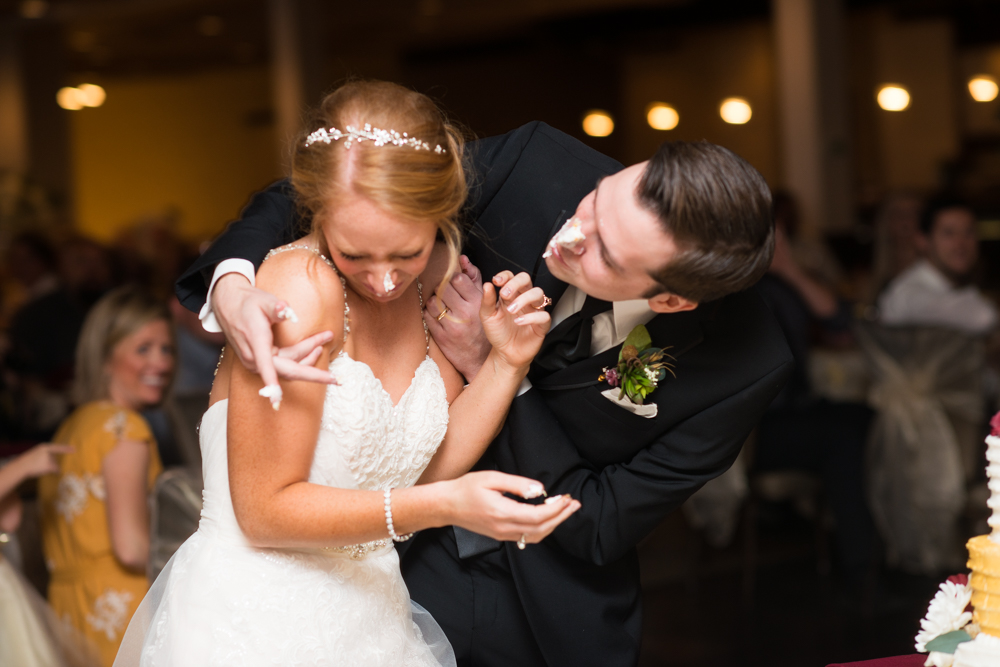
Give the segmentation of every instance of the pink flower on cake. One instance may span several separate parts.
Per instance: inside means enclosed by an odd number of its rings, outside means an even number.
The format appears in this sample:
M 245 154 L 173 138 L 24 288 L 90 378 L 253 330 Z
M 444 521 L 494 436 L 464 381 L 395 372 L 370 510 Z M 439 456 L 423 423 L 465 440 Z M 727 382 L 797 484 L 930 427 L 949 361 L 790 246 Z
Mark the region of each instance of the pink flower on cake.
M 921 629 L 915 639 L 917 651 L 921 653 L 927 652 L 927 643 L 944 634 L 964 628 L 972 619 L 972 613 L 965 610 L 971 601 L 972 589 L 968 584 L 961 585 L 950 580 L 941 584 L 939 590 L 931 601 L 926 616 L 921 622 Z
M 999 412 L 993 416 L 990 421 L 991 433 L 992 436 L 1000 436 L 1000 412 Z

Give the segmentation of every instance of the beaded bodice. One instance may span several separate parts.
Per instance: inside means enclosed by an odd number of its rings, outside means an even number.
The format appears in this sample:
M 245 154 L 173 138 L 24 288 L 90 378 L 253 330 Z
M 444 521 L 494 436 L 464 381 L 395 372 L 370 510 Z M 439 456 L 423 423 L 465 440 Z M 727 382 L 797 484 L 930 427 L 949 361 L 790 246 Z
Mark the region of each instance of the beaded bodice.
M 396 405 L 366 363 L 354 360 L 342 351 L 329 367 L 339 384 L 328 387 L 321 425 L 321 432 L 310 481 L 322 484 L 340 486 L 336 479 L 325 476 L 323 470 L 335 467 L 342 459 L 358 488 L 377 490 L 413 485 L 426 467 L 444 436 L 448 421 L 448 407 L 445 387 L 436 363 L 427 355 L 416 370 L 410 385 Z M 292 244 L 271 251 L 267 257 L 290 250 L 306 250 L 314 253 L 336 272 L 334 264 L 316 249 L 308 245 Z M 344 292 L 344 341 L 350 333 L 350 308 L 346 281 L 338 273 Z M 418 279 L 417 288 L 421 313 L 423 309 L 422 286 Z M 429 346 L 429 334 L 424 323 L 425 345 Z
M 396 405 L 369 366 L 341 352 L 329 366 L 339 384 L 328 386 L 321 418 L 320 431 L 309 476 L 310 482 L 327 486 L 373 490 L 411 486 L 416 482 L 444 438 L 448 423 L 448 404 L 445 386 L 436 363 L 428 356 L 418 365 L 411 382 Z M 203 419 L 202 432 L 206 508 L 216 523 L 229 524 L 226 528 L 237 530 L 229 496 L 225 430 L 226 409 L 216 408 L 221 402 L 211 407 Z M 345 337 L 349 330 L 349 311 L 345 286 Z M 337 548 L 353 553 L 365 545 Z M 296 248 L 285 246 L 282 251 Z

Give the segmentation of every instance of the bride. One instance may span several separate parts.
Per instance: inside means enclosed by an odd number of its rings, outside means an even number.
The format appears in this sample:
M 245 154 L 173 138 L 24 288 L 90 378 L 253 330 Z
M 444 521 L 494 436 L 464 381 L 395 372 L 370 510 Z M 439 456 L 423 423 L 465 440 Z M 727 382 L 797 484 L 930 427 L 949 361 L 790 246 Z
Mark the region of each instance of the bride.
M 443 284 L 458 265 L 458 215 L 466 195 L 461 137 L 428 98 L 390 83 L 362 82 L 345 85 L 324 99 L 314 131 L 297 144 L 292 179 L 298 202 L 311 217 L 313 229 L 298 241 L 271 251 L 257 273 L 257 284 L 288 304 L 275 331 L 276 345 L 288 345 L 323 331 L 334 331 L 332 338 L 302 361 L 328 371 L 337 383 L 326 386 L 304 381 L 268 386 L 225 352 L 201 427 L 205 492 L 200 528 L 174 555 L 133 617 L 114 665 L 454 665 L 454 656 L 439 626 L 409 600 L 393 544 L 424 528 L 455 525 L 502 540 L 537 543 L 580 507 L 577 501 L 561 496 L 535 506 L 504 496 L 539 497 L 544 489 L 532 480 L 492 471 L 466 473 L 493 439 L 550 323 L 539 288 L 531 288 L 526 276 L 499 275 L 503 298 L 487 283 L 480 315 L 493 347 L 484 369 L 468 387 L 429 337 L 423 319 L 424 286 Z M 271 398 L 274 411 L 258 394 Z

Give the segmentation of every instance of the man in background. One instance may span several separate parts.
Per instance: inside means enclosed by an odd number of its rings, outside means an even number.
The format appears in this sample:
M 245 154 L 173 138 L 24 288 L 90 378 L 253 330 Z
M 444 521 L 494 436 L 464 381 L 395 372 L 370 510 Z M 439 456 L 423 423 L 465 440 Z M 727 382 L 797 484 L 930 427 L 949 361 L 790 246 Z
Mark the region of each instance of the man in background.
M 972 274 L 979 257 L 975 214 L 969 206 L 960 200 L 951 198 L 940 198 L 930 201 L 921 217 L 918 242 L 924 256 L 892 281 L 878 300 L 880 323 L 892 326 L 918 325 L 947 327 L 976 335 L 988 334 L 996 327 L 998 316 L 996 308 L 972 283 Z

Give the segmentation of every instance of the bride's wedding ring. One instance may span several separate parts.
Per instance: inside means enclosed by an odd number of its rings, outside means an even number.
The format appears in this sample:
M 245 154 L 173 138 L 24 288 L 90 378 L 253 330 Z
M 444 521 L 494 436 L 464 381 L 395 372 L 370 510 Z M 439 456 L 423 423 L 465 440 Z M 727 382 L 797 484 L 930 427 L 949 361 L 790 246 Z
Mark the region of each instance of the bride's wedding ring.
M 543 310 L 549 306 L 553 303 L 552 299 L 548 295 L 543 295 L 543 299 L 541 305 L 534 307 L 538 310 Z
M 525 549 L 526 545 L 526 534 L 522 534 L 518 541 L 517 540 L 517 545 L 518 549 L 522 550 Z
M 445 307 L 441 312 L 436 318 L 437 321 L 441 321 L 447 314 L 450 310 L 446 305 Z

